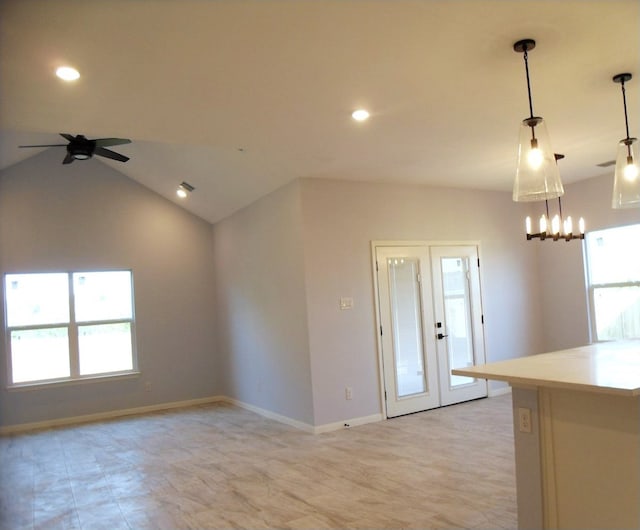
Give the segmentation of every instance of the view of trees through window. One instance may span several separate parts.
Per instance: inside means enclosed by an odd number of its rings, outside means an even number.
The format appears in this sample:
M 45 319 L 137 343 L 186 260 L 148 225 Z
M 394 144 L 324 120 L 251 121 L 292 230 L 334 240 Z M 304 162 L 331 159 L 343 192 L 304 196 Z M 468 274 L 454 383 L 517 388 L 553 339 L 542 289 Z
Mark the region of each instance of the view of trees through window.
M 640 225 L 626 226 L 590 232 L 586 235 L 591 313 L 594 340 L 601 341 L 640 338 L 640 255 L 637 245 L 640 240 Z
M 133 305 L 132 272 L 121 271 L 6 274 L 4 287 L 11 381 L 12 384 L 73 379 L 102 374 L 132 371 L 135 365 L 133 333 Z

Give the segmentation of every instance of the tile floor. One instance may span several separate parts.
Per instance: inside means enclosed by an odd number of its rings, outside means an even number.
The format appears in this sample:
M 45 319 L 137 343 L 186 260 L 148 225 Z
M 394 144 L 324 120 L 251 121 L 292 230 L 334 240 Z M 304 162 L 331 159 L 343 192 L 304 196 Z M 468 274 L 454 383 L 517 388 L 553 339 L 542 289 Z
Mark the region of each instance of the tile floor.
M 517 527 L 512 425 L 510 396 L 500 396 L 320 435 L 308 434 L 234 406 L 217 404 L 10 436 L 0 437 L 0 529 L 109 529 L 274 528 L 509 528 Z

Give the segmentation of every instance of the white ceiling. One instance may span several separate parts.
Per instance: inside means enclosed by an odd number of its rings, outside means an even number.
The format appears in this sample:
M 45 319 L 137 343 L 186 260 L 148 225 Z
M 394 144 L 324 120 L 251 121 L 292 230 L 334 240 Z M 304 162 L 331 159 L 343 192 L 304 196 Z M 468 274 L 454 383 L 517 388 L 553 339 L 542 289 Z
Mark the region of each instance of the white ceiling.
M 132 158 L 128 163 L 106 163 L 212 223 L 298 177 L 397 182 L 510 191 L 514 174 L 519 120 L 529 116 L 523 58 L 511 48 L 516 39 L 534 38 L 538 45 L 529 55 L 534 111 L 546 119 L 554 149 L 566 155 L 560 166 L 565 184 L 610 172 L 595 165 L 615 158 L 617 141 L 625 136 L 620 86 L 610 80 L 614 74 L 629 71 L 635 76 L 626 86 L 632 137 L 640 135 L 640 2 L 636 0 L 288 0 L 5 0 L 0 3 L 0 169 L 38 153 L 38 149 L 17 149 L 20 144 L 65 143 L 56 133 L 132 138 L 132 144 L 112 148 Z M 83 77 L 67 85 L 52 74 L 62 64 L 75 66 Z M 175 189 L 183 179 L 197 188 L 184 202 L 175 197 Z M 349 116 L 358 106 L 370 109 L 371 119 L 356 124 Z M 77 165 L 103 163 L 95 158 Z

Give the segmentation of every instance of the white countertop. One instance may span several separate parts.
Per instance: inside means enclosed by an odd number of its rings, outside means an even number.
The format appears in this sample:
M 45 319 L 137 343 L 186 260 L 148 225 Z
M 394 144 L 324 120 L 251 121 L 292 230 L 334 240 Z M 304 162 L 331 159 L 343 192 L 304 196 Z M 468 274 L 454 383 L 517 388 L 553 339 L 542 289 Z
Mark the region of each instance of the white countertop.
M 461 369 L 453 369 L 451 374 L 505 381 L 514 386 L 531 386 L 564 388 L 584 391 L 633 396 L 640 396 L 640 340 L 631 341 L 602 343 L 570 349 L 524 357 Z

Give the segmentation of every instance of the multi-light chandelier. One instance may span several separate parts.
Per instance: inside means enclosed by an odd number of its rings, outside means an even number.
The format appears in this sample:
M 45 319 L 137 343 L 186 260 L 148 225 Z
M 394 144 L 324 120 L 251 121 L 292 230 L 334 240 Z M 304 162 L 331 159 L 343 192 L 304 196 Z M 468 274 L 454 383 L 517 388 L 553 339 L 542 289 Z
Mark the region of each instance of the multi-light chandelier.
M 548 239 L 554 241 L 562 240 L 567 241 L 578 239 L 584 239 L 585 229 L 585 223 L 584 218 L 580 217 L 577 226 L 574 226 L 571 216 L 564 218 L 563 216 L 561 198 L 558 196 L 558 212 L 555 216 L 551 217 L 549 211 L 549 201 L 545 199 L 545 211 L 541 216 L 538 223 L 537 232 L 534 232 L 531 217 L 527 216 L 525 222 L 526 236 L 527 240 L 537 239 L 544 240 Z M 565 157 L 561 154 L 554 154 L 555 163 Z

